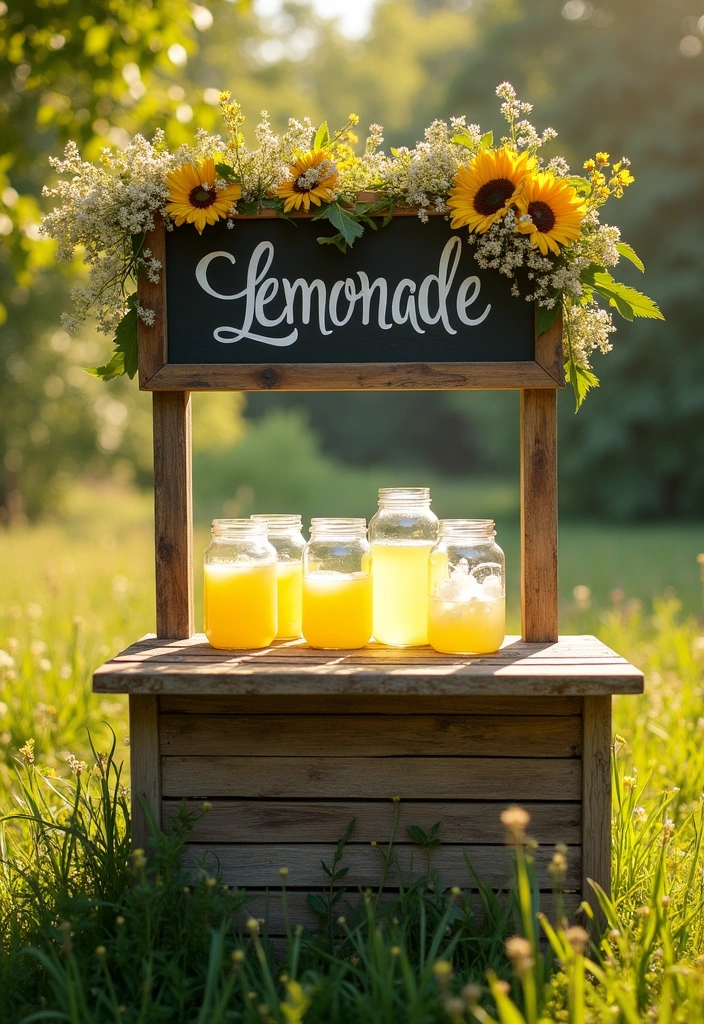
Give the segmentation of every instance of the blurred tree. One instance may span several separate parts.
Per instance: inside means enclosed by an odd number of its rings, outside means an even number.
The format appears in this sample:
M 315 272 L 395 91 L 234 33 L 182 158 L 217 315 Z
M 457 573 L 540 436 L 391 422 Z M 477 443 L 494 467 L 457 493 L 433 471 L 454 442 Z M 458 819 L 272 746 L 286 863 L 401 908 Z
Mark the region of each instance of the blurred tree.
M 561 491 L 564 509 L 576 514 L 630 518 L 664 516 L 701 516 L 704 508 L 704 346 L 701 342 L 704 208 L 704 133 L 704 16 L 691 0 L 566 0 L 485 0 L 475 7 L 481 44 L 473 46 L 448 92 L 444 106 L 496 124 L 490 86 L 507 78 L 535 107 L 535 120 L 559 128 L 560 137 L 555 145 L 577 167 L 597 150 L 608 150 L 616 159 L 624 153 L 632 159 L 636 183 L 623 201 L 605 210 L 605 220 L 615 220 L 647 264 L 647 291 L 660 303 L 668 322 L 619 323 L 613 352 L 595 367 L 603 382 L 575 419 L 567 395 L 561 409 Z M 629 283 L 639 285 L 633 270 Z
M 89 379 L 77 365 L 101 361 L 99 345 L 58 332 L 58 311 L 68 305 L 67 285 L 55 269 L 52 244 L 40 242 L 41 187 L 49 177 L 47 153 L 58 154 L 70 137 L 93 159 L 105 144 L 119 145 L 129 133 L 167 123 L 170 139 L 177 143 L 191 134 L 186 126 L 197 111 L 199 124 L 213 125 L 218 96 L 188 95 L 181 82 L 185 65 L 199 48 L 195 37 L 213 24 L 210 9 L 184 0 L 72 0 L 63 4 L 29 0 L 12 5 L 0 0 L 0 323 L 2 330 L 0 361 L 0 522 L 22 519 L 51 505 L 65 477 L 117 464 L 143 475 L 149 472 L 148 398 L 121 382 L 110 388 Z M 224 402 L 230 418 L 237 399 Z

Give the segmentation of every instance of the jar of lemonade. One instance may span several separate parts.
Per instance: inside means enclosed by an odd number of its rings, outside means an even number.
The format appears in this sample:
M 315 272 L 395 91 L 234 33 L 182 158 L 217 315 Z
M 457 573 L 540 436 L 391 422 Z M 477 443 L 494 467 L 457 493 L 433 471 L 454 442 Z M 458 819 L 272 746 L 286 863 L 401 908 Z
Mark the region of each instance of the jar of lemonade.
M 263 523 L 266 527 L 269 541 L 277 553 L 278 626 L 276 635 L 278 639 L 290 639 L 299 638 L 302 633 L 302 553 L 305 546 L 305 541 L 302 534 L 302 523 L 300 515 L 275 514 L 256 514 L 251 516 L 252 520 Z
M 495 528 L 493 520 L 440 520 L 439 525 L 439 541 L 430 553 L 428 629 L 429 642 L 438 652 L 454 654 L 483 654 L 497 651 L 503 642 L 505 634 L 505 555 L 495 541 Z
M 311 522 L 311 537 L 303 552 L 303 600 L 302 615 L 303 637 L 311 647 L 326 649 L 350 649 L 363 647 L 372 637 L 372 595 L 371 560 L 365 520 L 354 518 L 314 518 Z
M 380 488 L 378 494 L 378 511 L 371 520 L 369 530 L 373 567 L 374 620 L 372 633 L 377 642 L 395 646 L 415 646 L 427 644 L 428 558 L 437 538 L 437 518 L 430 508 L 431 501 L 428 488 Z
M 268 646 L 277 634 L 277 557 L 275 548 L 268 542 L 265 524 L 248 519 L 213 520 L 211 545 L 205 551 L 204 568 L 204 606 L 205 634 L 211 646 L 218 648 L 259 648 Z

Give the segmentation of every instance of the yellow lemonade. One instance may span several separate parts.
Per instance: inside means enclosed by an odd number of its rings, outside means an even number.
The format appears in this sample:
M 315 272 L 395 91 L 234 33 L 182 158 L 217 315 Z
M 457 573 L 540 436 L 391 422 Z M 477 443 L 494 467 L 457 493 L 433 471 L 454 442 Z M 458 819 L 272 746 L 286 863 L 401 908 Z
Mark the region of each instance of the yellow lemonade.
M 365 573 L 347 573 L 325 570 L 317 570 L 303 576 L 303 601 L 302 614 L 304 639 L 312 647 L 324 649 L 351 649 L 363 647 L 370 641 L 372 634 L 372 577 Z
M 300 561 L 283 561 L 277 563 L 278 628 L 276 635 L 278 639 L 291 639 L 300 637 L 302 633 L 302 565 Z
M 268 646 L 277 634 L 277 574 L 276 563 L 265 565 L 238 565 L 234 563 L 217 563 L 204 565 L 204 615 L 206 636 L 211 646 L 218 648 L 259 648 Z
M 435 542 L 431 541 L 373 542 L 371 546 L 374 608 L 373 634 L 376 642 L 396 646 L 418 646 L 428 644 L 427 620 L 428 616 L 428 559 Z
M 453 654 L 483 654 L 497 651 L 505 638 L 505 598 L 501 596 L 494 598 L 475 598 L 467 600 L 448 601 L 438 597 L 431 597 L 429 601 L 428 634 L 430 644 L 438 652 Z

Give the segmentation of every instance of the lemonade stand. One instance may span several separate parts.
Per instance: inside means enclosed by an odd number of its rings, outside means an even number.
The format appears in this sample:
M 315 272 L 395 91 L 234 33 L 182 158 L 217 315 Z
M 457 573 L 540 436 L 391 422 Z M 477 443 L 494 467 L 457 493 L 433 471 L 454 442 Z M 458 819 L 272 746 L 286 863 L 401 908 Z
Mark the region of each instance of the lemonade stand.
M 560 157 L 541 163 L 537 150 L 554 136 L 538 133 L 522 118 L 528 108 L 505 83 L 498 89 L 510 133 L 498 143 L 462 118 L 432 124 L 416 149 L 380 153 L 381 130 L 373 125 L 364 158 L 354 157 L 351 124 L 331 138 L 327 128 L 294 121 L 280 138 L 265 119 L 257 128 L 258 150 L 246 150 L 238 106 L 222 96 L 229 141 L 201 134 L 194 149 L 169 154 L 161 137 L 151 144 L 139 138 L 98 172 L 70 150 L 56 169 L 72 176 L 46 229 L 64 241 L 64 256 L 81 240 L 95 269 L 92 287 L 108 327 L 114 314 L 105 282 L 139 275 L 139 291 L 121 306 L 114 359 L 96 374 L 139 373 L 139 387 L 153 394 L 156 587 L 156 635 L 147 635 L 94 673 L 96 692 L 129 694 L 134 844 L 147 847 L 149 820 L 166 829 L 180 807 L 211 806 L 190 835 L 187 864 L 217 866 L 224 882 L 256 893 L 271 936 L 283 935 L 279 869 L 286 866 L 290 914 L 303 923 L 315 916 L 308 897 L 326 884 L 321 868 L 354 817 L 357 822 L 346 849 L 347 887 L 379 886 L 383 867 L 376 844 L 388 838 L 393 813 L 399 814 L 395 849 L 403 871 L 412 874 L 414 850 L 406 828 L 442 826 L 432 865 L 447 886 L 467 879 L 466 854 L 479 880 L 498 889 L 510 884 L 511 867 L 499 814 L 518 802 L 530 812 L 538 884 L 546 910 L 553 896 L 549 869 L 555 843 L 567 847 L 563 887 L 567 912 L 593 897 L 589 879 L 609 890 L 611 695 L 642 692 L 643 674 L 592 636 L 558 635 L 556 403 L 566 375 L 580 403 L 595 380 L 588 354 L 608 350 L 611 318 L 595 296 L 627 316 L 660 316 L 651 300 L 615 281 L 608 270 L 622 257 L 640 263 L 615 229 L 599 223 L 600 204 L 633 181 L 627 163 L 599 153 L 576 178 Z M 210 645 L 194 624 L 190 393 L 217 390 L 399 390 L 511 389 L 520 391 L 521 636 L 508 636 L 494 654 L 439 654 L 448 645 L 396 647 L 377 642 L 409 617 L 383 594 L 386 551 L 382 526 L 373 525 L 370 548 L 380 567 L 374 596 L 387 613 L 377 641 L 351 650 L 320 650 L 299 639 L 260 640 L 266 646 L 227 650 Z M 126 245 L 105 251 L 108 218 Z

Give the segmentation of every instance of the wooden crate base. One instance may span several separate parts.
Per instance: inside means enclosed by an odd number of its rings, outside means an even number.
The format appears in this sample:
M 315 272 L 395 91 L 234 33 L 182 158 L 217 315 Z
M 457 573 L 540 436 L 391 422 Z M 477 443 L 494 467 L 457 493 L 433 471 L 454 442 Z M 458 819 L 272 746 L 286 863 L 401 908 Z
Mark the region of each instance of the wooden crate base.
M 534 863 L 544 910 L 554 906 L 549 869 L 556 843 L 567 846 L 567 873 L 564 884 L 569 910 L 591 896 L 590 877 L 609 891 L 610 755 L 611 692 L 636 692 L 643 686 L 641 673 L 591 637 L 538 645 L 511 641 L 496 655 L 476 659 L 443 657 L 426 648 L 400 652 L 376 645 L 357 652 L 315 652 L 301 643 L 281 644 L 262 652 L 216 652 L 199 640 L 172 642 L 145 639 L 95 673 L 96 690 L 131 691 L 133 782 L 165 829 L 182 809 L 195 813 L 208 801 L 189 835 L 185 867 L 195 875 L 199 870 L 255 894 L 254 917 L 270 905 L 269 935 L 284 933 L 280 868 L 287 868 L 291 918 L 310 926 L 316 922 L 305 896 L 326 886 L 321 861 L 331 864 L 336 844 L 354 817 L 356 823 L 342 863 L 350 869 L 344 881 L 352 901 L 366 888 L 381 885 L 384 850 L 394 830 L 395 862 L 384 883 L 390 896 L 427 873 L 427 852 L 408 835 L 409 826 L 429 827 L 440 821 L 440 844 L 430 860 L 443 885 L 476 891 L 476 876 L 494 889 L 507 891 L 512 882 L 512 860 L 499 814 L 509 804 L 520 803 L 532 817 L 527 833 L 538 842 Z M 135 814 L 138 844 L 144 845 L 144 825 Z

